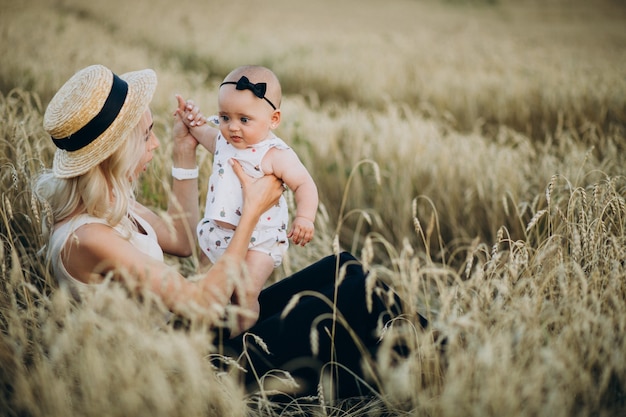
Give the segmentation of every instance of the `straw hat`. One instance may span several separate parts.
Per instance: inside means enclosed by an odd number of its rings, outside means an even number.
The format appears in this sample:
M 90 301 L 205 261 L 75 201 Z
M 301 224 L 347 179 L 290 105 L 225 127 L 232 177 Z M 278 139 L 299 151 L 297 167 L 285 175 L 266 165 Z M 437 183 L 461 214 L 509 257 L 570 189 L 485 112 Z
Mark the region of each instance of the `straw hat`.
M 49 103 L 44 116 L 44 128 L 51 136 L 58 149 L 54 155 L 53 170 L 55 176 L 61 178 L 72 178 L 83 174 L 110 156 L 121 144 L 131 130 L 137 125 L 152 99 L 157 83 L 155 71 L 149 69 L 127 73 L 118 77 L 107 67 L 100 65 L 93 65 L 78 71 L 61 87 Z

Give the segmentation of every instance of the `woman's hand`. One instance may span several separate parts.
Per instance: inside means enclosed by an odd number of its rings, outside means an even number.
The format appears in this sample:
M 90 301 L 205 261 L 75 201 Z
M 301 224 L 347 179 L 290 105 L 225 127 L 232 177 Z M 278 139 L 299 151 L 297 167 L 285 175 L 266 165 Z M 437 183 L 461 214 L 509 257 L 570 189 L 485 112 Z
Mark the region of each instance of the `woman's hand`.
M 267 175 L 258 179 L 253 178 L 246 174 L 238 161 L 230 159 L 230 162 L 235 173 L 241 182 L 243 195 L 243 213 L 254 215 L 257 222 L 260 215 L 278 203 L 278 201 L 284 190 L 283 182 L 273 175 Z
M 185 155 L 193 154 L 194 162 L 195 164 L 195 151 L 199 141 L 191 134 L 188 126 L 183 119 L 187 110 L 187 103 L 180 95 L 176 95 L 178 107 L 174 112 L 175 121 L 173 127 L 174 151 L 174 162 L 177 167 L 184 168 L 194 168 L 192 167 L 185 167 L 177 164 L 177 157 L 176 153 L 178 152 Z

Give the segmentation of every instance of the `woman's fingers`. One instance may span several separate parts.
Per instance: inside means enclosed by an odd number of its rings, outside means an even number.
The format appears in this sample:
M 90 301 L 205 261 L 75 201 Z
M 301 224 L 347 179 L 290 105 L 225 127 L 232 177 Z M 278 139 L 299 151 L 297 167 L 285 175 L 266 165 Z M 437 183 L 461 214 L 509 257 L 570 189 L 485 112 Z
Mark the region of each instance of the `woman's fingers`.
M 242 184 L 244 203 L 252 204 L 263 208 L 262 213 L 277 203 L 284 190 L 282 181 L 273 175 L 269 175 L 256 179 L 251 177 L 244 172 L 242 166 L 238 161 L 231 159 L 230 162 L 235 173 Z

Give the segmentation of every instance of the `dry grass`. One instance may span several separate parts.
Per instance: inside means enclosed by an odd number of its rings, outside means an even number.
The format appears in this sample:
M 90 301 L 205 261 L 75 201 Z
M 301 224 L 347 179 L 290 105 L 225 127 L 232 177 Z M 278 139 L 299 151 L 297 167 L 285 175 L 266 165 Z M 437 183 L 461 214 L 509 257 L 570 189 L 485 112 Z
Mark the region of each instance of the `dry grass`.
M 0 414 L 12 416 L 123 415 L 247 416 L 257 415 L 600 416 L 623 415 L 626 410 L 626 180 L 623 176 L 626 111 L 626 11 L 619 1 L 531 1 L 321 1 L 302 4 L 279 0 L 263 4 L 240 0 L 214 6 L 189 0 L 91 3 L 74 0 L 15 2 L 0 0 L 0 149 L 0 369 Z M 171 111 L 176 91 L 197 100 L 208 114 L 215 109 L 215 86 L 227 71 L 239 64 L 255 62 L 273 67 L 285 85 L 284 120 L 278 133 L 295 147 L 319 184 L 322 203 L 315 240 L 306 248 L 292 248 L 276 280 L 334 250 L 338 244 L 359 256 L 374 279 L 389 281 L 407 303 L 406 316 L 389 324 L 384 332 L 371 399 L 333 405 L 321 397 L 279 408 L 265 393 L 245 394 L 235 373 L 218 373 L 208 360 L 214 352 L 210 335 L 200 328 L 185 332 L 157 325 L 162 311 L 152 303 L 137 303 L 113 285 L 88 305 L 75 305 L 58 289 L 38 251 L 43 244 L 40 225 L 47 209 L 31 195 L 30 181 L 42 166 L 49 166 L 53 147 L 40 126 L 43 110 L 52 93 L 77 69 L 97 61 L 121 72 L 152 66 L 160 76 L 153 111 L 162 149 L 141 184 L 140 199 L 158 210 L 165 207 L 169 185 Z M 434 325 L 426 331 L 417 331 L 417 313 L 426 314 Z M 196 259 L 171 259 L 184 273 L 192 272 Z M 390 346 L 399 339 L 409 348 L 406 357 L 398 356 Z M 208 154 L 200 153 L 204 188 L 209 174 Z

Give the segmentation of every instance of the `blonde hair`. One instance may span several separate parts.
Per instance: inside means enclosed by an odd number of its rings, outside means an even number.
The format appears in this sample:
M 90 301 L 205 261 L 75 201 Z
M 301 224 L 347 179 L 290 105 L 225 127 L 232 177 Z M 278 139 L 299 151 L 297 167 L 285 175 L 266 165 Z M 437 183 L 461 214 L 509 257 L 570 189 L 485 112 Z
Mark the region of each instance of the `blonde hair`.
M 86 214 L 106 220 L 109 225 L 113 227 L 121 224 L 127 238 L 136 227 L 129 219 L 130 207 L 135 198 L 136 185 L 133 176 L 143 154 L 145 133 L 142 129 L 141 120 L 135 127 L 126 133 L 121 145 L 106 159 L 83 174 L 72 178 L 57 178 L 51 170 L 46 170 L 36 179 L 33 189 L 35 193 L 49 208 L 52 214 L 51 225 L 44 221 L 44 232 L 49 234 L 54 224 L 62 221 L 72 215 L 81 214 Z

